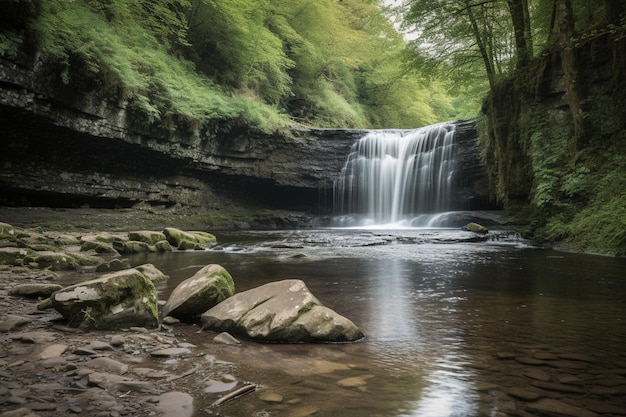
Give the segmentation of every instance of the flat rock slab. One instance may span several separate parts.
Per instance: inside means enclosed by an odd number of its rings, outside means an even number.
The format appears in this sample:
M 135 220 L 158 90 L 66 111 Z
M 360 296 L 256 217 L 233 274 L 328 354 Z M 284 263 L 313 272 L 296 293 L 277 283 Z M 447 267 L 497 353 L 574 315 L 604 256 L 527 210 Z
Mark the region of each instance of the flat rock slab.
M 53 344 L 45 348 L 37 355 L 38 359 L 42 359 L 42 360 L 60 357 L 68 348 L 68 346 L 63 344 Z
M 25 317 L 14 315 L 9 314 L 0 320 L 0 332 L 7 332 L 11 331 L 32 321 L 31 319 Z
M 191 350 L 187 348 L 164 348 L 166 349 L 161 349 L 156 351 L 150 352 L 151 356 L 160 357 L 169 357 L 182 356 L 186 356 L 191 354 Z
M 225 331 L 260 341 L 290 343 L 309 342 L 342 342 L 359 340 L 364 336 L 351 321 L 328 308 L 321 305 L 320 301 L 311 294 L 302 280 L 290 279 L 271 283 L 234 295 L 202 314 L 202 325 L 204 330 Z
M 10 295 L 34 298 L 42 297 L 43 298 L 49 297 L 52 293 L 59 290 L 63 288 L 60 284 L 21 284 L 12 288 L 9 292 Z
M 174 391 L 165 393 L 157 397 L 158 403 L 155 407 L 160 417 L 189 417 L 193 416 L 194 412 L 193 397 L 187 393 Z

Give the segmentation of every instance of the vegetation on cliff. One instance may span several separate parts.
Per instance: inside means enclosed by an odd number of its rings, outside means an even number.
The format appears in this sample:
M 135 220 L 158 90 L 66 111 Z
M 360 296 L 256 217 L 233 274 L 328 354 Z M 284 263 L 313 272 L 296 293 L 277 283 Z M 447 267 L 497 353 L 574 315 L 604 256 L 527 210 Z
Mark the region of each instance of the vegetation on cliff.
M 35 56 L 49 68 L 49 82 L 67 86 L 68 91 L 85 93 L 96 90 L 129 109 L 137 122 L 162 127 L 183 126 L 212 135 L 240 127 L 269 131 L 297 123 L 339 127 L 415 127 L 469 114 L 459 114 L 442 81 L 424 75 L 403 63 L 407 50 L 401 36 L 395 30 L 376 0 L 319 1 L 299 0 L 280 1 L 212 0 L 79 0 L 9 0 L 0 4 L 0 55 L 31 64 Z
M 454 67 L 454 77 L 464 79 L 477 78 L 488 95 L 484 101 L 480 127 L 485 162 L 488 168 L 493 197 L 504 204 L 509 211 L 519 214 L 531 237 L 560 243 L 569 248 L 593 252 L 626 255 L 626 100 L 623 95 L 626 85 L 626 6 L 623 0 L 415 0 L 406 3 L 406 26 L 417 25 L 415 46 L 422 57 L 435 65 Z

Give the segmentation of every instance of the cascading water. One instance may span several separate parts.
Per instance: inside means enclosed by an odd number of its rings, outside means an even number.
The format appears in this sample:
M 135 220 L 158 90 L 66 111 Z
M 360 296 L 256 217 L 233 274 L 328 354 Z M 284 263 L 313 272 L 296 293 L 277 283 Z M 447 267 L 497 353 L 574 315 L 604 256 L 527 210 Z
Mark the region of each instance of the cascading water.
M 362 226 L 392 224 L 408 226 L 432 226 L 433 215 L 455 209 L 455 162 L 456 156 L 455 125 L 451 123 L 442 123 L 413 130 L 399 130 L 395 131 L 383 130 L 370 132 L 354 144 L 339 177 L 334 183 L 334 203 L 339 226 L 354 225 Z

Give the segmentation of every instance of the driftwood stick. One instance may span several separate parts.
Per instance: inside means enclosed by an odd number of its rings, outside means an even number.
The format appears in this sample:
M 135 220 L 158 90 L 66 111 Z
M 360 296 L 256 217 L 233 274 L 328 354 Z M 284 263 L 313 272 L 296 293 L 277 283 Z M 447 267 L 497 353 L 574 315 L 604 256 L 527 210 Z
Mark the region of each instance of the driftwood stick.
M 257 388 L 258 384 L 246 384 L 241 387 L 234 390 L 226 394 L 211 404 L 211 408 L 212 407 L 218 406 L 226 402 L 243 395 L 253 391 Z

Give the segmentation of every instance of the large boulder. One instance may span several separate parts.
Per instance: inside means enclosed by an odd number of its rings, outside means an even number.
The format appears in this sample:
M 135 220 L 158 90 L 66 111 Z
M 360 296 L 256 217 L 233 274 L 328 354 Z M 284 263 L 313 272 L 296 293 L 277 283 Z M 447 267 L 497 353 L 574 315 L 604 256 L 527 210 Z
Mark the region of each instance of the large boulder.
M 51 298 L 52 306 L 69 321 L 70 325 L 98 329 L 109 329 L 126 328 L 135 326 L 153 328 L 158 326 L 158 312 L 155 286 L 150 279 L 136 269 L 129 269 L 105 275 L 100 278 L 69 286 L 52 294 Z
M 201 315 L 202 328 L 206 330 L 225 331 L 260 341 L 289 343 L 308 342 L 338 342 L 355 341 L 364 337 L 362 332 L 348 319 L 321 304 L 311 293 L 302 280 L 290 279 L 271 283 L 234 295 Z
M 163 316 L 169 315 L 179 319 L 190 319 L 201 314 L 222 301 L 233 295 L 235 289 L 233 279 L 226 269 L 219 265 L 213 264 L 204 267 L 191 277 L 180 283 L 171 294 L 162 311 Z

